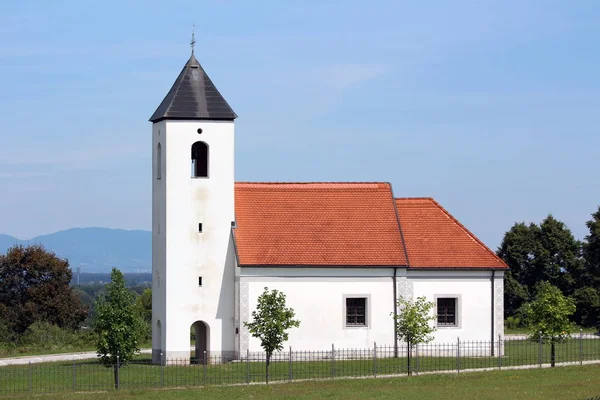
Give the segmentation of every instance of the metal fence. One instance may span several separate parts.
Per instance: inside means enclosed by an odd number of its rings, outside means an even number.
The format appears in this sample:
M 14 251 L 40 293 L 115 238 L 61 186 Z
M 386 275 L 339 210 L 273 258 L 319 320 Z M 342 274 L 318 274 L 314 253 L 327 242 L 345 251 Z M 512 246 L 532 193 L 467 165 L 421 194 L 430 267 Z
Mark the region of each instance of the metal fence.
M 93 360 L 85 360 L 0 367 L 0 394 L 29 392 L 38 393 L 69 391 L 99 391 L 114 390 L 117 382 L 119 388 L 164 388 L 263 383 L 267 381 L 288 381 L 364 377 L 375 377 L 442 372 L 454 372 L 510 368 L 538 368 L 549 366 L 551 362 L 551 345 L 522 338 L 500 338 L 495 341 L 462 341 L 440 344 L 434 343 L 412 346 L 410 354 L 405 343 L 398 346 L 373 344 L 372 348 L 356 349 L 342 349 L 332 345 L 329 349 L 310 351 L 289 349 L 273 354 L 268 378 L 266 374 L 266 354 L 262 352 L 226 353 L 206 353 L 197 358 L 169 359 L 154 365 L 150 359 L 141 357 L 127 364 L 106 367 Z M 555 364 L 560 365 L 600 362 L 600 336 L 595 334 L 580 334 L 555 345 Z

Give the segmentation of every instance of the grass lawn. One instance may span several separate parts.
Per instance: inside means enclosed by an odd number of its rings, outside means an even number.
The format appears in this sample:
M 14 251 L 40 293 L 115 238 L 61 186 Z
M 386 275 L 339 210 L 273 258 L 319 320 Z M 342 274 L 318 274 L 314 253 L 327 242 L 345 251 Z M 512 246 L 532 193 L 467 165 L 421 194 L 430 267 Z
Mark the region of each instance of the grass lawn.
M 146 400 L 159 399 L 252 399 L 394 399 L 408 398 L 413 399 L 529 399 L 587 399 L 600 395 L 600 366 L 596 365 L 581 366 L 538 369 L 454 374 L 425 375 L 410 377 L 375 379 L 341 379 L 330 381 L 319 381 L 264 385 L 217 387 L 212 386 L 194 389 L 166 390 L 123 390 L 116 392 L 41 394 L 34 396 L 41 399 L 142 399 Z M 19 399 L 32 398 L 31 394 L 9 397 Z
M 163 366 L 150 364 L 146 355 L 139 360 L 120 369 L 121 387 L 125 389 L 138 389 L 194 387 L 209 385 L 260 383 L 265 381 L 264 362 L 259 361 L 253 362 L 239 361 L 201 365 L 175 365 Z M 111 390 L 113 383 L 113 370 L 99 365 L 95 360 L 83 360 L 74 362 L 62 362 L 0 367 L 0 394 L 15 394 L 27 392 L 32 395 L 54 392 L 93 391 Z M 271 368 L 271 381 L 278 381 L 348 377 L 368 377 L 378 375 L 407 374 L 407 360 L 401 352 L 399 358 L 383 357 L 381 352 L 376 358 L 366 353 L 362 359 L 326 359 L 332 353 L 325 351 L 312 354 L 312 361 L 274 361 Z M 518 340 L 505 342 L 505 355 L 501 357 L 465 357 L 463 352 L 460 358 L 451 355 L 443 358 L 438 351 L 427 357 L 421 356 L 412 360 L 413 371 L 425 372 L 438 371 L 452 371 L 479 368 L 492 368 L 497 369 L 508 366 L 535 365 L 540 362 L 540 347 L 538 343 Z M 556 347 L 556 359 L 557 363 L 600 360 L 600 339 L 586 339 L 582 341 L 573 339 Z M 543 345 L 541 361 L 545 364 L 550 362 L 550 345 Z M 309 353 L 295 352 L 294 357 L 304 356 Z M 439 352 L 445 351 L 443 345 Z

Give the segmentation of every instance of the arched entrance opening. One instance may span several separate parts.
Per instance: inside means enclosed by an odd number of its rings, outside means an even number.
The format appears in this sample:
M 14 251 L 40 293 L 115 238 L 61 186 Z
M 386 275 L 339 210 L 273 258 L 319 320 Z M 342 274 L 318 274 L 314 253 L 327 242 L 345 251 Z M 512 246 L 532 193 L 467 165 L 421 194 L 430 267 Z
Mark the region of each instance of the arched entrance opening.
M 197 321 L 192 324 L 191 329 L 191 335 L 192 345 L 194 350 L 192 350 L 192 355 L 190 358 L 192 364 L 201 364 L 208 363 L 209 358 L 210 338 L 210 330 L 208 325 L 203 321 Z

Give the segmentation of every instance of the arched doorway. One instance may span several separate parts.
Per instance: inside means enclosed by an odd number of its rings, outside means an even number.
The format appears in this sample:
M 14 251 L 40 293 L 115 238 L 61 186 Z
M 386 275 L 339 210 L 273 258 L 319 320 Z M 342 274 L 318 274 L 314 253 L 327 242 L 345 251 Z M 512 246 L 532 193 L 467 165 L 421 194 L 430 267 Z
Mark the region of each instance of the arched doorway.
M 197 321 L 192 324 L 191 328 L 191 332 L 193 343 L 194 350 L 191 359 L 191 363 L 195 364 L 208 363 L 209 358 L 210 338 L 210 330 L 208 325 L 203 321 Z

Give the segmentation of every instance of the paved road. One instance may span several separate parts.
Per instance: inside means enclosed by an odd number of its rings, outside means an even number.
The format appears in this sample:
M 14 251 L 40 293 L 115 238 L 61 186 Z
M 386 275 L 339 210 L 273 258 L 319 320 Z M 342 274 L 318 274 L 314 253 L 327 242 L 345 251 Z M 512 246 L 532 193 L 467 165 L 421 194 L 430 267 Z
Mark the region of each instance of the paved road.
M 508 334 L 504 336 L 506 340 L 525 340 L 529 337 L 528 336 L 527 334 Z M 583 336 L 584 339 L 600 339 L 600 335 L 591 333 L 584 333 Z M 579 332 L 572 333 L 572 338 L 577 339 L 579 338 L 579 334 Z
M 31 363 L 37 363 L 75 360 L 92 359 L 97 358 L 96 352 L 80 352 L 78 353 L 52 354 L 47 355 L 27 356 L 7 358 L 0 359 L 0 366 L 19 365 L 25 365 Z M 151 349 L 142 349 L 141 354 L 151 354 Z

